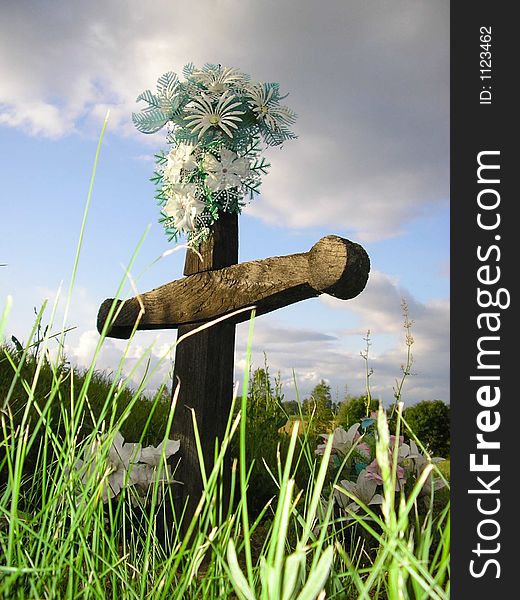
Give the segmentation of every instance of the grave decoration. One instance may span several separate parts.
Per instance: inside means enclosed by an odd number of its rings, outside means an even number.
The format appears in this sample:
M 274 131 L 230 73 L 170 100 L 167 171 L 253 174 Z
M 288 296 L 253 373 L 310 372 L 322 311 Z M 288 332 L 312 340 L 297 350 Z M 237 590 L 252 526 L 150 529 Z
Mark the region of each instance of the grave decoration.
M 76 461 L 75 468 L 79 473 L 83 484 L 87 484 L 99 467 L 99 460 L 106 462 L 105 474 L 101 494 L 101 498 L 104 503 L 117 496 L 125 488 L 131 488 L 132 494 L 130 498 L 134 499 L 136 494 L 143 502 L 148 497 L 150 488 L 157 482 L 164 482 L 169 483 L 173 481 L 173 476 L 170 465 L 163 462 L 179 450 L 179 441 L 166 440 L 158 446 L 148 446 L 143 448 L 139 443 L 130 443 L 125 441 L 121 433 L 117 430 L 106 453 L 102 451 L 103 435 L 96 439 L 88 446 L 84 448 L 82 457 Z M 160 496 L 161 487 L 157 489 Z
M 159 77 L 156 94 L 148 90 L 138 96 L 148 105 L 133 118 L 137 128 L 144 133 L 155 133 L 165 126 L 170 150 L 158 154 L 154 177 L 163 226 L 171 242 L 186 236 L 188 247 L 183 278 L 124 301 L 104 300 L 98 314 L 98 330 L 102 332 L 114 301 L 117 314 L 108 325 L 108 336 L 128 339 L 137 322 L 137 330 L 177 328 L 179 338 L 203 324 L 241 309 L 255 307 L 257 316 L 324 293 L 343 299 L 354 298 L 365 288 L 370 268 L 369 257 L 360 245 L 335 235 L 323 237 L 308 252 L 238 263 L 238 216 L 246 201 L 258 194 L 260 184 L 270 165 L 262 155 L 263 145 L 276 146 L 296 137 L 290 128 L 296 117 L 295 113 L 281 102 L 285 99 L 277 83 L 257 83 L 236 69 L 209 64 L 198 70 L 191 64 L 184 68 L 184 80 L 180 81 L 173 72 Z M 173 385 L 181 384 L 173 426 L 173 436 L 180 441 L 180 462 L 174 478 L 183 482 L 179 507 L 187 500 L 187 517 L 191 516 L 202 493 L 202 483 L 193 428 L 192 410 L 196 417 L 207 473 L 211 468 L 216 438 L 222 441 L 230 409 L 233 391 L 235 324 L 249 318 L 251 312 L 243 312 L 183 339 L 176 349 Z
M 236 69 L 207 64 L 200 70 L 190 64 L 185 66 L 183 72 L 185 78 L 182 82 L 175 73 L 169 72 L 158 78 L 156 94 L 147 89 L 137 99 L 148 104 L 141 112 L 132 116 L 138 130 L 144 133 L 154 133 L 166 125 L 169 151 L 156 154 L 156 169 L 153 179 L 157 187 L 156 199 L 161 207 L 161 220 L 170 241 L 176 241 L 182 233 L 187 236 L 189 245 L 195 248 L 211 234 L 211 227 L 222 213 L 239 214 L 247 199 L 251 200 L 259 191 L 262 175 L 266 174 L 270 164 L 262 154 L 262 145 L 277 146 L 297 136 L 289 129 L 296 119 L 296 114 L 281 102 L 286 96 L 282 95 L 278 83 L 253 82 L 250 77 Z

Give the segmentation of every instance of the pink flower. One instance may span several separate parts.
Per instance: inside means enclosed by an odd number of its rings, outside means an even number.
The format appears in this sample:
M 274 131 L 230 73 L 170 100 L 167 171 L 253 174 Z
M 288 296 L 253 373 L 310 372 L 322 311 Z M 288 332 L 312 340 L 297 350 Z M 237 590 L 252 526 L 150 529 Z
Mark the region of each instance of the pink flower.
M 437 457 L 430 458 L 421 454 L 416 444 L 412 441 L 410 444 L 411 449 L 410 458 L 413 463 L 413 469 L 417 478 L 419 478 L 426 467 L 430 462 L 436 464 L 443 461 L 443 458 Z M 436 491 L 446 486 L 446 484 L 444 480 L 432 471 L 426 479 L 420 494 L 421 497 L 429 498 L 433 486 L 433 490 Z
M 355 450 L 365 457 L 365 458 L 369 459 L 371 455 L 371 451 L 369 446 L 366 442 L 361 442 L 356 445 Z
M 335 429 L 332 435 L 333 436 L 332 449 L 331 453 L 341 456 L 346 456 L 353 446 L 360 447 L 355 443 L 360 437 L 358 430 L 360 424 L 358 423 L 350 427 L 347 432 L 343 428 L 339 427 Z M 319 455 L 323 455 L 326 445 L 326 443 L 317 446 L 315 453 Z M 327 441 L 330 434 L 322 434 L 321 437 Z
M 370 479 L 365 469 L 359 475 L 356 482 L 345 480 L 341 481 L 339 486 L 336 486 L 334 490 L 334 496 L 340 507 L 349 511 L 358 512 L 360 506 L 359 501 L 367 506 L 382 503 L 383 499 L 381 495 L 376 493 L 377 483 Z M 347 491 L 356 498 L 354 500 L 342 491 L 341 491 L 342 488 Z
M 395 446 L 396 436 L 394 435 L 390 435 L 390 442 L 389 446 L 392 452 Z M 398 441 L 398 447 L 404 443 L 404 436 L 399 436 Z
M 366 477 L 370 480 L 375 481 L 377 484 L 382 485 L 383 481 L 380 467 L 376 458 L 365 469 L 366 473 Z M 397 469 L 396 473 L 397 477 L 396 486 L 397 491 L 401 485 L 402 487 L 406 481 L 406 476 L 405 471 L 402 466 L 397 465 Z

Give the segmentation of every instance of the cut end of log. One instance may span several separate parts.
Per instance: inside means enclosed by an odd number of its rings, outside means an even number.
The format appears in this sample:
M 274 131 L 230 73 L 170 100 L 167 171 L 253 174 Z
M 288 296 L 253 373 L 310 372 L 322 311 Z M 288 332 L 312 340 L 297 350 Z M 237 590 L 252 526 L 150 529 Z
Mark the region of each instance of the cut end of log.
M 99 333 L 102 334 L 106 321 L 114 303 L 114 311 L 112 317 L 113 324 L 108 327 L 106 334 L 107 337 L 122 339 L 129 339 L 133 330 L 136 316 L 140 310 L 135 311 L 134 303 L 135 299 L 125 301 L 109 298 L 102 303 L 98 312 L 97 321 L 97 328 Z M 133 318 L 133 322 L 124 318 L 128 315 L 130 311 Z M 134 310 L 129 311 L 130 304 Z
M 308 255 L 309 267 L 309 284 L 320 293 L 325 293 L 344 300 L 351 299 L 359 295 L 367 284 L 370 268 L 370 260 L 367 253 L 360 245 L 335 235 L 329 235 L 319 240 L 311 249 Z

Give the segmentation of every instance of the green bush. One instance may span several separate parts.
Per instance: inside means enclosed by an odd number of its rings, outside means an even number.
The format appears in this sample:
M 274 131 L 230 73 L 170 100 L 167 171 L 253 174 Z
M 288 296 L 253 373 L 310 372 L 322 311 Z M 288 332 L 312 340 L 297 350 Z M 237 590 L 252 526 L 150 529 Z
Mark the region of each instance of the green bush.
M 403 413 L 404 418 L 412 430 L 431 455 L 443 457 L 448 457 L 450 453 L 450 406 L 440 400 L 433 400 L 431 401 L 423 401 L 416 404 L 405 409 Z
M 63 419 L 63 409 L 70 415 L 75 414 L 79 394 L 88 376 L 88 371 L 70 367 L 66 361 L 58 368 L 41 359 L 37 378 L 38 358 L 36 353 L 28 352 L 23 360 L 19 349 L 4 345 L 0 347 L 0 400 L 4 413 L 12 416 L 12 428 L 15 435 L 23 416 L 26 406 L 30 406 L 27 422 L 28 432 L 32 433 L 44 408 L 48 404 L 47 418 L 52 422 L 55 433 L 62 440 L 66 434 L 66 425 Z M 88 382 L 88 401 L 85 405 L 80 419 L 81 425 L 78 431 L 78 442 L 86 437 L 95 429 L 104 427 L 98 421 L 105 421 L 107 428 L 111 422 L 116 423 L 132 401 L 131 418 L 124 419 L 119 429 L 126 441 L 134 442 L 142 441 L 143 446 L 158 445 L 164 438 L 170 404 L 166 390 L 160 389 L 153 400 L 143 396 L 132 399 L 136 392 L 127 386 L 127 382 L 119 388 L 109 375 L 94 370 Z M 35 467 L 39 451 L 39 438 L 45 433 L 41 427 L 36 433 L 36 442 L 32 444 L 25 463 L 25 471 L 30 474 Z M 4 448 L 0 447 L 0 485 L 5 484 L 7 474 Z M 11 421 L 7 418 L 6 427 L 10 426 Z M 111 407 L 107 412 L 107 398 Z M 33 395 L 33 400 L 29 403 L 29 396 Z M 145 428 L 148 419 L 151 423 Z

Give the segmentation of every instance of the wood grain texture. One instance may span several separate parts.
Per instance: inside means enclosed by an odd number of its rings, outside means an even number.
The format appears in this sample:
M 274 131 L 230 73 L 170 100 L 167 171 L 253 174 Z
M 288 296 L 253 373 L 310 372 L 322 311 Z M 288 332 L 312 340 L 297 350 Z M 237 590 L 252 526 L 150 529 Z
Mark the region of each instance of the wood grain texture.
M 117 313 L 108 330 L 108 337 L 128 338 L 137 323 L 137 329 L 159 329 L 178 328 L 178 339 L 204 323 L 243 308 L 255 306 L 258 315 L 325 293 L 344 299 L 354 298 L 364 289 L 369 275 L 370 261 L 364 249 L 357 244 L 337 236 L 328 236 L 321 239 L 307 252 L 238 264 L 238 220 L 236 215 L 222 215 L 214 225 L 211 237 L 200 246 L 200 257 L 192 251 L 187 252 L 183 278 L 123 302 L 108 299 L 101 305 L 98 315 L 98 331 L 103 330 L 113 303 Z M 196 420 L 207 474 L 211 471 L 216 437 L 222 441 L 231 407 L 233 391 L 235 324 L 250 317 L 247 311 L 231 319 L 221 322 L 182 340 L 176 348 L 173 387 L 180 386 L 171 436 L 181 442 L 175 479 L 184 483 L 177 488 L 176 511 L 179 516 L 186 509 L 183 527 L 185 531 L 200 498 L 203 487 L 193 427 L 193 415 Z M 230 470 L 228 462 L 224 471 L 228 475 Z M 222 501 L 225 506 L 227 484 Z
M 155 289 L 136 298 L 117 303 L 118 314 L 108 332 L 109 337 L 128 338 L 137 320 L 139 330 L 173 328 L 184 325 L 197 324 L 226 315 L 234 311 L 254 305 L 260 315 L 324 293 L 346 300 L 356 296 L 365 288 L 370 268 L 370 261 L 364 249 L 359 245 L 337 236 L 327 236 L 318 241 L 309 252 L 265 259 L 238 264 L 230 264 L 230 251 L 216 250 L 218 240 L 207 243 L 210 248 L 201 248 L 205 253 L 205 259 L 202 263 L 195 253 L 188 252 L 185 271 L 186 277 Z M 98 316 L 98 330 L 102 330 L 113 302 L 109 298 L 101 305 Z M 234 323 L 250 318 L 247 312 L 233 318 Z M 208 264 L 220 265 L 213 270 L 209 269 Z M 142 304 L 145 313 L 140 314 Z M 220 251 L 221 256 L 212 256 Z M 238 247 L 232 251 L 238 253 Z M 221 267 L 227 262 L 229 266 Z
M 222 322 L 184 339 L 176 348 L 173 385 L 180 385 L 173 425 L 172 438 L 180 440 L 179 463 L 176 473 L 176 479 L 183 482 L 178 491 L 176 512 L 179 516 L 186 508 L 182 528 L 185 532 L 202 493 L 203 485 L 194 434 L 192 412 L 195 416 L 204 458 L 206 472 L 210 473 L 213 466 L 215 439 L 222 441 L 231 407 L 233 392 L 235 325 L 229 322 Z M 201 245 L 200 251 L 203 261 L 193 252 L 187 251 L 184 274 L 191 275 L 200 271 L 207 272 L 212 268 L 220 269 L 238 262 L 238 220 L 236 215 L 222 215 L 214 226 L 211 238 Z M 198 324 L 183 324 L 178 327 L 178 338 L 193 330 Z M 227 502 L 227 485 L 225 485 L 223 503 Z M 230 470 L 229 459 L 226 459 L 226 471 Z

